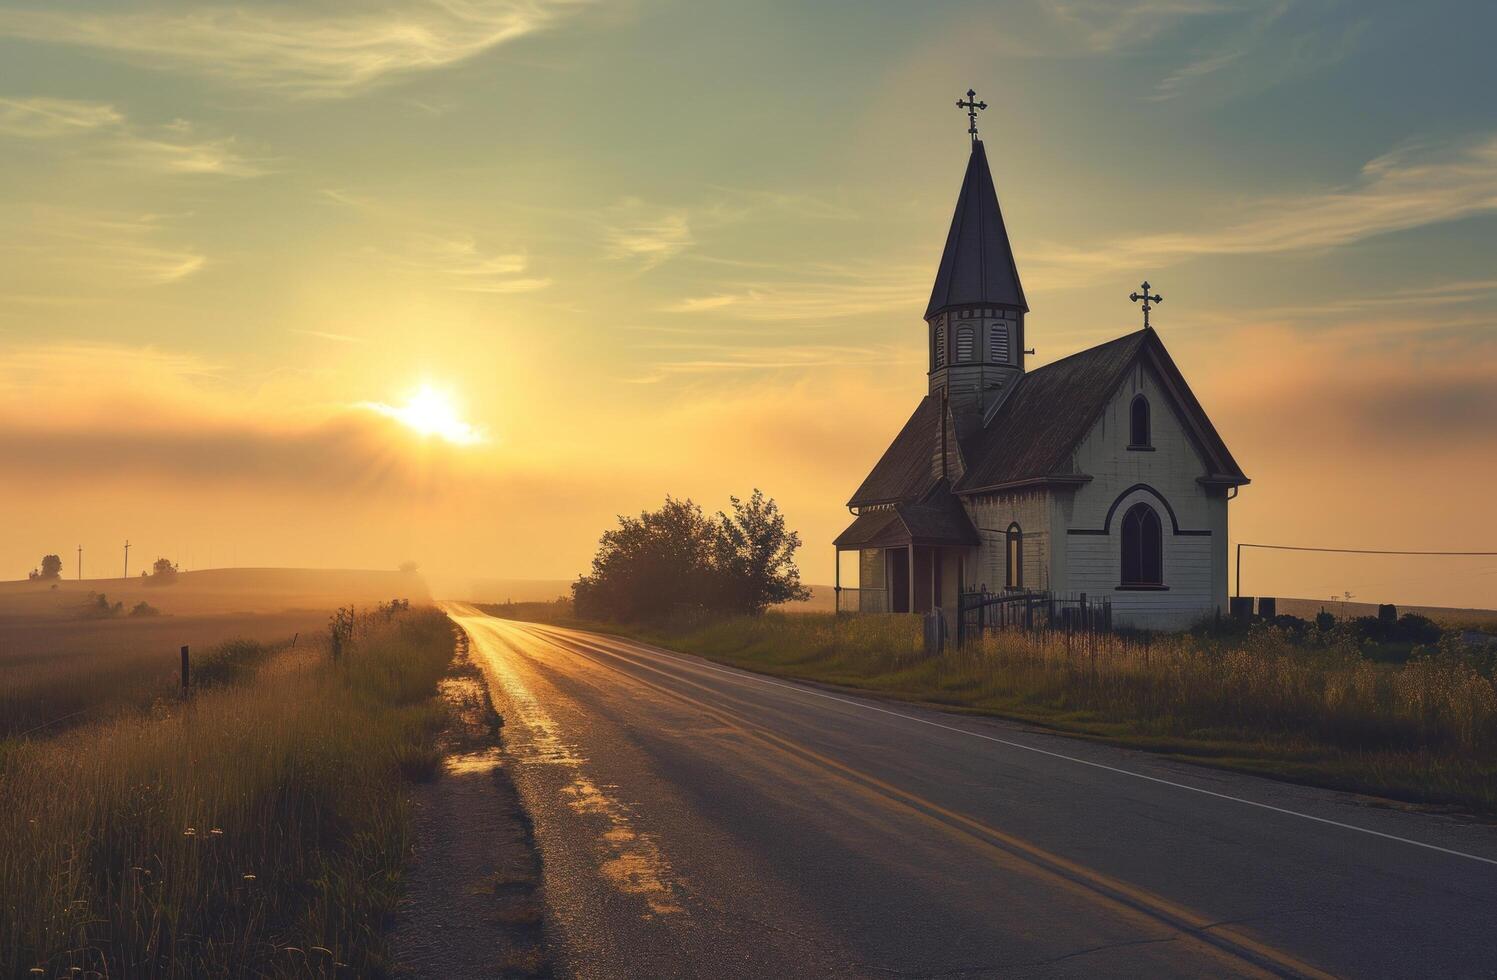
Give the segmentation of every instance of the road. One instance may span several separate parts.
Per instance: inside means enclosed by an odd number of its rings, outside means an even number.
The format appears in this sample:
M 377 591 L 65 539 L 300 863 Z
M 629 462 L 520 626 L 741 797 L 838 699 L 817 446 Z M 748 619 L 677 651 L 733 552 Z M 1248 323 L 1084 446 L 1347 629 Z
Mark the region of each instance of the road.
M 581 977 L 1473 976 L 1497 978 L 1497 829 L 1368 803 L 1347 795 L 1191 766 L 992 720 L 970 718 L 763 677 L 621 639 L 491 618 L 470 606 L 448 604 L 489 679 L 520 793 L 532 817 L 543 858 L 550 933 L 563 974 Z

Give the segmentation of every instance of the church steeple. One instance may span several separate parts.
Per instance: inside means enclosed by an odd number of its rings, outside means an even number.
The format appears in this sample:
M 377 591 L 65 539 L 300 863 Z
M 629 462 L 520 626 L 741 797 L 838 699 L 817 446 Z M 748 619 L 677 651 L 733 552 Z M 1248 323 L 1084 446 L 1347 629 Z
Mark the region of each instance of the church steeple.
M 973 139 L 971 152 L 925 318 L 956 306 L 1003 305 L 1022 311 L 1028 310 L 982 141 Z
M 1024 318 L 1028 310 L 982 142 L 973 135 L 971 152 L 925 317 L 929 325 L 931 393 L 946 392 L 954 412 L 981 411 L 1017 380 L 1024 370 Z

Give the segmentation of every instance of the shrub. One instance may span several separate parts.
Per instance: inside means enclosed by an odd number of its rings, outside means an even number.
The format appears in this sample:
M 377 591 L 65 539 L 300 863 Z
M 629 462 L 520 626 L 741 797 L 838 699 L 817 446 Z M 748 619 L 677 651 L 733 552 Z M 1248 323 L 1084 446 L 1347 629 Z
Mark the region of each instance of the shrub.
M 794 556 L 801 543 L 797 533 L 788 530 L 776 503 L 756 489 L 747 501 L 732 497 L 732 515 L 720 512 L 709 519 L 695 502 L 668 497 L 660 510 L 643 512 L 638 518 L 619 517 L 619 527 L 603 533 L 590 575 L 580 577 L 571 587 L 577 616 L 600 620 L 661 622 L 669 618 L 705 611 L 757 615 L 773 604 L 809 599 L 809 590 L 801 584 Z

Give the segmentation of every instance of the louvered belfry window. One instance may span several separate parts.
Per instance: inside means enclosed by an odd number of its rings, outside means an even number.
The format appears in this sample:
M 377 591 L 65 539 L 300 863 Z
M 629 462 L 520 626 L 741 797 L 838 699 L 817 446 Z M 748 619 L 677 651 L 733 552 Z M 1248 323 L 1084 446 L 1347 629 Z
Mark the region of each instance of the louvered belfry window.
M 990 325 L 989 330 L 988 355 L 988 361 L 996 363 L 1009 363 L 1009 352 L 1008 331 L 1005 323 L 999 322 Z
M 938 324 L 935 330 L 934 349 L 934 367 L 938 369 L 946 366 L 946 332 L 944 324 Z
M 963 326 L 958 328 L 956 335 L 956 361 L 961 362 L 971 361 L 973 357 L 975 344 L 974 329 L 969 326 Z

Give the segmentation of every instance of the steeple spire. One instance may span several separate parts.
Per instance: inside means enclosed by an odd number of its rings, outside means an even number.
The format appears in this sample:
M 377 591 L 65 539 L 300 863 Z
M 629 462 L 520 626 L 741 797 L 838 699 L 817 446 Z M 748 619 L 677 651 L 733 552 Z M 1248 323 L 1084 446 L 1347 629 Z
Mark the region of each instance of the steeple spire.
M 982 140 L 973 139 L 968 164 L 925 317 L 929 319 L 942 311 L 961 306 L 1003 306 L 1026 312 L 1027 306 L 993 183 Z

